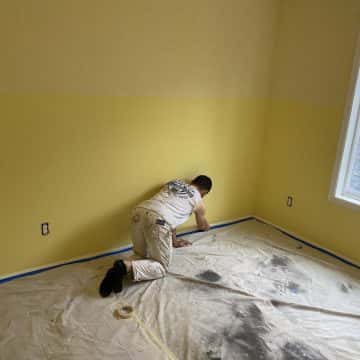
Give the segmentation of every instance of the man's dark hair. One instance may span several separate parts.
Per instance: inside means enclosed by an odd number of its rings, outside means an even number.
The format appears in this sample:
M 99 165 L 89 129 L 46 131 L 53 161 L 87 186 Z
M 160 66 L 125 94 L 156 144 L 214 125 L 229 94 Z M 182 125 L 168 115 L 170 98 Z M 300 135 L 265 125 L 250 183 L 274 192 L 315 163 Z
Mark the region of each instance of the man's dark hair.
M 201 176 L 198 176 L 194 179 L 193 179 L 191 183 L 192 185 L 196 185 L 199 189 L 208 191 L 209 192 L 211 190 L 212 186 L 212 180 L 208 177 L 204 175 L 199 175 Z

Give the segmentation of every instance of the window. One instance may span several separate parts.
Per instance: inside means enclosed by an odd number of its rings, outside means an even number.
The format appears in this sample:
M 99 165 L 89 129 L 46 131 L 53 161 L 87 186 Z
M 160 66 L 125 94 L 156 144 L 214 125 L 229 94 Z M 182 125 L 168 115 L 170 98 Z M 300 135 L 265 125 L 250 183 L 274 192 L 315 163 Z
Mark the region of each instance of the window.
M 344 203 L 353 205 L 360 209 L 360 40 L 359 38 L 355 59 L 351 86 L 344 122 L 342 134 L 340 141 L 331 194 L 331 197 Z

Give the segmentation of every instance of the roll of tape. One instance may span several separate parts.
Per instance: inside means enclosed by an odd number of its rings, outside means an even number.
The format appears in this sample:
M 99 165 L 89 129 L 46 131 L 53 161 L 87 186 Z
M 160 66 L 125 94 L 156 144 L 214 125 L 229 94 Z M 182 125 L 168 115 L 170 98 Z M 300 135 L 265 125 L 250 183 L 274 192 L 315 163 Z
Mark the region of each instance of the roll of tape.
M 132 317 L 133 313 L 134 310 L 132 306 L 126 305 L 118 309 L 118 314 L 120 318 L 126 319 Z

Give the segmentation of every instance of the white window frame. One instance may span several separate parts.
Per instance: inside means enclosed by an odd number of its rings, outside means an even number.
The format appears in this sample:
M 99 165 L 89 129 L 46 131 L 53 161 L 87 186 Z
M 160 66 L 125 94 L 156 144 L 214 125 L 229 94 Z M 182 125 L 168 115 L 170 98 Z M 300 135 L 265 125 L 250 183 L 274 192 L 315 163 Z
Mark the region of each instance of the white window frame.
M 335 166 L 334 169 L 330 194 L 330 199 L 357 210 L 360 210 L 360 192 L 352 191 L 349 190 L 349 183 L 350 179 L 349 172 L 352 167 L 355 160 L 355 151 L 360 141 L 360 35 L 358 38 L 355 57 L 354 61 L 350 87 L 346 105 L 343 124 L 339 142 Z

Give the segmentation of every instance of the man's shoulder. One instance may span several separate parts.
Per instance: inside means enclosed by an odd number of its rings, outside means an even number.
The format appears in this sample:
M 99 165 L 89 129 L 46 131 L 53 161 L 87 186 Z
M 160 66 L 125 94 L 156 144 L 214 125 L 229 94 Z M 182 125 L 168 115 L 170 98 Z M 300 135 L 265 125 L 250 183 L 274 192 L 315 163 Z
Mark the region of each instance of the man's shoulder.
M 166 184 L 168 191 L 179 197 L 188 197 L 193 198 L 196 194 L 196 189 L 192 186 L 184 181 L 179 179 L 178 179 L 170 181 Z
M 194 212 L 196 213 L 201 212 L 201 213 L 205 212 L 205 205 L 201 197 L 196 204 L 194 208 Z

